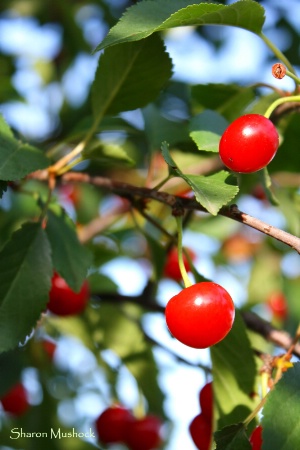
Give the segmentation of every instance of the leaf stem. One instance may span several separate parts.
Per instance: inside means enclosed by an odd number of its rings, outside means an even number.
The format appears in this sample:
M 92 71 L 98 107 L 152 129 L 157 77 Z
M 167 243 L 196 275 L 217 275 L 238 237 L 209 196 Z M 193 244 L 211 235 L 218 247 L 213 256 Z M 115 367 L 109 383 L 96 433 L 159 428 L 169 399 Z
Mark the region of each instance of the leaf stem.
M 280 98 L 276 100 L 269 106 L 264 115 L 266 118 L 270 118 L 271 115 L 274 110 L 280 105 L 287 102 L 300 102 L 300 95 L 294 95 L 296 96 L 292 96 Z
M 177 243 L 178 253 L 178 261 L 181 274 L 184 282 L 185 288 L 192 286 L 192 283 L 188 276 L 184 263 L 183 259 L 182 238 L 183 238 L 182 233 L 182 216 L 176 216 L 177 227 L 178 233 L 178 239 Z
M 169 175 L 167 176 L 156 185 L 152 188 L 158 190 L 167 182 L 173 177 Z

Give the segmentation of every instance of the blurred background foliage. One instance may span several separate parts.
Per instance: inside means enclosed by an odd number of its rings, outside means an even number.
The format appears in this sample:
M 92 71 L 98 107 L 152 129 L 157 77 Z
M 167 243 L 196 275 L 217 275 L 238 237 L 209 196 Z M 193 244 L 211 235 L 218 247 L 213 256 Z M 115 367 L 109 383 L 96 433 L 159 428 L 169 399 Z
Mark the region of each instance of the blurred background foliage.
M 194 374 L 190 385 L 201 387 L 209 375 L 210 357 L 208 352 L 190 352 L 175 344 L 167 333 L 161 312 L 155 312 L 155 306 L 163 307 L 167 299 L 181 287 L 163 276 L 163 267 L 170 238 L 144 215 L 142 205 L 136 204 L 134 213 L 111 216 L 111 225 L 88 245 L 95 256 L 89 278 L 93 294 L 104 293 L 110 301 L 95 295 L 83 316 L 68 319 L 45 317 L 37 333 L 24 347 L 0 356 L 0 389 L 2 393 L 21 377 L 29 390 L 32 409 L 17 421 L 0 414 L 0 448 L 12 448 L 10 429 L 14 426 L 41 431 L 52 428 L 87 430 L 104 407 L 116 399 L 138 410 L 143 403 L 145 409 L 166 419 L 166 450 L 193 449 L 190 437 L 181 437 L 196 412 L 197 398 L 190 399 L 176 409 L 172 398 L 181 390 L 192 397 L 187 388 L 189 373 Z M 56 160 L 83 135 L 91 123 L 90 89 L 99 55 L 91 53 L 127 8 L 136 2 L 123 0 L 53 0 L 1 0 L 0 9 L 0 110 L 18 137 L 40 147 Z M 247 54 L 252 44 L 248 43 L 249 33 L 241 32 L 246 60 L 240 60 L 238 72 L 231 27 L 203 27 L 189 30 L 190 49 L 196 40 L 206 58 L 204 66 L 213 65 L 214 77 L 204 70 L 198 71 L 191 81 L 174 68 L 174 77 L 156 101 L 144 109 L 105 118 L 97 132 L 101 146 L 98 159 L 80 164 L 76 169 L 136 184 L 155 185 L 168 174 L 159 149 L 163 139 L 175 148 L 174 157 L 183 172 L 202 165 L 212 156 L 199 152 L 188 134 L 189 118 L 206 109 L 216 110 L 230 122 L 245 110 L 265 111 L 266 95 L 277 97 L 265 86 L 258 86 L 262 82 L 282 87 L 270 77 L 270 67 L 275 61 L 262 42 L 251 41 L 256 49 L 259 63 L 248 70 Z M 242 309 L 251 309 L 293 334 L 300 319 L 298 296 L 300 284 L 300 267 L 297 255 L 284 245 L 225 218 L 196 213 L 186 227 L 183 243 L 197 253 L 195 265 L 200 274 L 217 280 L 231 291 Z M 300 138 L 297 113 L 281 119 L 280 128 L 284 141 L 279 154 L 269 167 L 274 181 L 274 193 L 280 204 L 275 207 L 266 196 L 259 174 L 244 176 L 240 180 L 241 192 L 237 200 L 240 208 L 294 234 L 299 233 L 299 159 L 297 149 Z M 120 208 L 121 200 L 113 195 L 106 195 L 91 185 L 57 185 L 56 196 L 78 226 L 78 232 L 93 220 L 109 215 L 112 210 Z M 267 0 L 259 2 L 266 10 L 265 32 L 285 54 L 296 68 L 300 68 L 299 43 L 299 4 L 295 1 L 285 2 Z M 46 197 L 46 186 L 34 180 L 10 186 L 0 205 L 0 246 L 4 245 L 10 235 L 23 222 L 37 215 L 35 192 Z M 150 202 L 146 211 L 173 236 L 176 231 L 175 223 L 167 208 Z M 69 439 L 42 441 L 45 449 L 83 449 L 93 447 L 95 442 Z M 284 293 L 289 313 L 285 318 L 275 316 L 268 306 L 267 300 L 274 291 Z M 41 442 L 24 438 L 15 442 L 13 448 L 38 449 Z M 181 179 L 175 179 L 168 186 L 169 192 L 180 194 L 188 187 Z M 173 30 L 164 34 L 167 50 L 181 45 Z M 183 366 L 180 383 L 168 381 L 169 372 Z M 118 294 L 140 297 L 141 305 L 127 301 L 118 304 Z M 252 340 L 263 351 L 270 351 L 270 345 L 253 333 Z M 49 339 L 55 343 L 54 360 L 45 350 L 43 342 Z

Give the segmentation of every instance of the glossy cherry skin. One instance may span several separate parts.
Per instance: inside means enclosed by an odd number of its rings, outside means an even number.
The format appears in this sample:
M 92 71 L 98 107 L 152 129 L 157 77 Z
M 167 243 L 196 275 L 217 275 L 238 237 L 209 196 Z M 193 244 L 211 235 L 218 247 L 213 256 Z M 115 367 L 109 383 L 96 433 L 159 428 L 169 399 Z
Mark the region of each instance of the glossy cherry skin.
M 202 415 L 210 422 L 212 422 L 213 416 L 213 393 L 212 382 L 206 383 L 200 392 L 199 399 Z
M 98 437 L 100 442 L 104 444 L 115 443 L 123 443 L 125 440 L 125 436 L 128 423 L 134 420 L 133 416 L 129 410 L 119 405 L 114 405 L 104 410 L 96 420 L 95 425 L 97 432 Z
M 235 310 L 233 300 L 227 291 L 219 285 L 213 282 L 201 282 L 186 288 L 170 299 L 166 306 L 165 312 L 166 322 L 170 332 L 177 339 L 185 345 L 195 348 L 207 348 L 221 341 L 228 333 L 232 327 L 235 315 Z
M 134 421 L 129 423 L 127 428 L 125 442 L 128 447 L 132 450 L 152 450 L 157 449 L 160 445 L 162 441 L 161 436 L 161 430 L 162 424 L 161 420 L 157 417 L 153 415 L 148 415 L 144 417 L 139 419 L 135 419 Z
M 16 416 L 20 416 L 24 414 L 28 410 L 29 406 L 27 392 L 25 388 L 22 383 L 18 383 L 9 390 L 1 399 L 2 406 L 5 411 Z
M 164 275 L 176 281 L 180 281 L 182 280 L 182 276 L 180 270 L 178 259 L 178 252 L 177 248 L 172 248 L 168 253 L 164 269 Z M 183 260 L 186 271 L 189 272 L 191 269 L 187 258 L 183 252 Z M 195 259 L 195 255 L 193 251 L 189 249 L 187 249 L 187 251 L 192 261 Z
M 286 299 L 285 295 L 281 292 L 274 292 L 268 297 L 267 302 L 267 304 L 269 308 L 273 314 L 273 316 L 279 319 L 284 320 L 287 318 L 288 312 L 288 308 Z
M 245 173 L 250 173 L 258 171 L 268 165 L 276 154 L 279 144 L 279 137 L 276 128 L 270 120 L 259 114 L 248 114 L 240 117 L 231 123 L 222 135 L 219 145 L 219 154 L 222 161 L 228 168 L 236 172 Z
M 189 431 L 195 445 L 199 450 L 209 450 L 211 445 L 212 435 L 212 423 L 206 419 L 206 418 L 202 413 L 196 416 L 195 416 L 189 426 Z
M 49 296 L 49 301 L 47 306 L 48 310 L 55 314 L 59 316 L 64 316 L 75 315 L 81 313 L 85 308 L 88 302 L 89 296 L 89 286 L 87 281 L 84 282 L 79 292 L 74 292 L 68 285 L 64 279 L 55 273 L 52 279 L 52 284 Z
M 263 426 L 259 425 L 253 431 L 249 439 L 252 446 L 252 450 L 261 450 L 262 444 L 262 427 Z

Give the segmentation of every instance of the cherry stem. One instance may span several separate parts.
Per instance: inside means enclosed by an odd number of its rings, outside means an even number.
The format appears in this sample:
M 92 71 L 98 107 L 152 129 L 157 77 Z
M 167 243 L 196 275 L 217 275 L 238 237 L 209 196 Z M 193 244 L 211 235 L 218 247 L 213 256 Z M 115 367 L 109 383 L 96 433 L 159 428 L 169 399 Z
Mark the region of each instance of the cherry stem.
M 255 418 L 264 405 L 267 399 L 267 396 L 266 396 L 262 398 L 262 399 L 259 403 L 255 408 L 243 422 L 246 427 L 248 426 L 251 421 Z
M 283 98 L 278 99 L 272 103 L 266 111 L 264 115 L 266 118 L 270 118 L 271 115 L 274 110 L 280 105 L 287 102 L 300 102 L 300 95 L 296 95 L 296 96 L 283 97 Z
M 288 70 L 286 70 L 286 74 L 285 75 L 293 79 L 296 83 L 298 86 L 300 83 L 300 78 L 298 77 L 292 72 Z
M 177 247 L 178 249 L 178 260 L 180 271 L 184 284 L 185 288 L 192 286 L 192 283 L 188 276 L 184 263 L 183 258 L 182 240 L 183 236 L 182 229 L 182 216 L 176 216 L 177 227 L 178 235 Z
M 295 71 L 291 63 L 290 62 L 282 52 L 275 46 L 273 42 L 268 39 L 264 33 L 259 33 L 259 35 L 261 38 L 274 54 L 279 60 L 281 60 L 288 69 L 290 72 L 295 73 Z

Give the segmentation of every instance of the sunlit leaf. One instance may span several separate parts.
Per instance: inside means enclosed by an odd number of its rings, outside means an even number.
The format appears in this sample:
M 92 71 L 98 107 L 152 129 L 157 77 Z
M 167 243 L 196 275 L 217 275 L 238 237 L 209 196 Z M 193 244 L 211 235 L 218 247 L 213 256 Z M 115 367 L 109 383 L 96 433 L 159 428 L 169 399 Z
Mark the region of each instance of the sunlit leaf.
M 193 140 L 196 144 L 199 150 L 215 152 L 219 152 L 219 144 L 220 138 L 228 125 L 228 122 L 222 116 L 215 112 L 210 110 L 206 110 L 198 115 L 193 117 L 190 124 L 190 135 Z
M 224 340 L 210 348 L 212 363 L 214 392 L 217 400 L 216 405 L 216 409 L 218 425 L 218 429 L 230 425 L 234 424 L 247 417 L 254 405 L 250 395 L 254 388 L 256 375 L 256 366 L 253 353 L 244 323 L 237 309 L 236 311 L 235 320 L 231 330 Z
M 119 21 L 110 31 L 101 44 L 99 44 L 95 51 L 97 51 L 109 46 L 131 41 L 143 39 L 156 32 L 179 26 L 220 25 L 226 25 L 239 27 L 257 33 L 261 32 L 264 21 L 264 8 L 254 1 L 250 0 L 244 1 L 242 0 L 227 6 L 219 4 L 205 3 L 195 4 L 194 0 L 156 0 L 154 1 L 144 0 L 133 6 L 127 10 Z
M 221 171 L 215 174 L 206 176 L 194 175 L 182 175 L 182 176 L 192 189 L 198 202 L 204 207 L 213 215 L 217 214 L 221 207 L 229 203 L 237 194 L 239 190 L 235 176 L 226 171 Z

